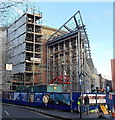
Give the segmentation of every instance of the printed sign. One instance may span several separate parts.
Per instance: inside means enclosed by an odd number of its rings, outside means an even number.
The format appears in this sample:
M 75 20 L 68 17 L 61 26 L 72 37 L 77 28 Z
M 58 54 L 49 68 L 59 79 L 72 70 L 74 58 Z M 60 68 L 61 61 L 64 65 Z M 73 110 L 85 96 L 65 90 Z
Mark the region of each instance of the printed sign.
M 100 105 L 100 107 L 104 114 L 109 114 L 106 108 L 104 107 L 106 106 Z
M 52 104 L 65 105 L 70 105 L 70 94 L 66 94 L 54 93 L 56 94 L 53 93 L 49 95 L 50 100 L 49 101 L 50 104 L 54 103 Z
M 19 100 L 19 97 L 20 93 L 19 92 L 15 92 L 14 95 L 14 100 Z
M 21 100 L 23 101 L 27 101 L 27 93 L 21 93 Z
M 29 92 L 28 97 L 29 102 L 34 102 L 34 93 L 30 93 Z
M 91 104 L 95 104 L 96 103 L 96 99 L 97 99 L 97 103 L 106 103 L 106 95 L 104 94 L 96 94 L 98 95 L 94 94 L 87 94 L 88 96 L 89 98 L 89 103 Z M 83 95 L 83 102 L 84 104 L 84 99 L 86 95 L 86 94 L 84 94 Z
M 35 93 L 35 102 L 39 102 L 42 103 L 42 97 L 43 97 L 42 93 Z
M 12 64 L 6 64 L 6 70 L 12 70 Z

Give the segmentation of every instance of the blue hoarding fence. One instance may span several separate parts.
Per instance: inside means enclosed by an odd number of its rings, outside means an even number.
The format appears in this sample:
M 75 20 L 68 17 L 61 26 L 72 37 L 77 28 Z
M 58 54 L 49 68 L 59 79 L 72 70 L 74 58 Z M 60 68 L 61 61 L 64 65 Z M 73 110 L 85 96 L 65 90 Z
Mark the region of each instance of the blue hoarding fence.
M 112 96 L 113 103 L 114 109 L 115 107 L 115 95 Z
M 77 103 L 78 99 L 81 94 L 76 92 L 74 93 L 72 93 L 72 102 L 70 102 L 70 93 L 47 92 L 3 92 L 3 102 L 5 102 L 10 103 L 23 105 L 37 107 L 43 107 L 44 109 L 45 105 L 43 102 L 43 96 L 47 94 L 49 97 L 49 102 L 48 100 L 47 108 L 51 109 L 66 110 L 68 111 L 71 110 L 71 103 L 72 105 L 72 109 L 73 111 L 77 111 L 78 110 L 78 106 Z M 99 105 L 102 104 L 107 104 L 110 108 L 111 109 L 112 109 L 112 105 L 114 105 L 115 107 L 115 95 L 113 95 L 113 99 L 111 99 L 111 95 L 107 94 L 103 94 L 99 93 L 97 95 L 98 99 L 97 100 L 98 104 L 97 106 L 99 109 Z M 96 103 L 95 105 L 96 99 L 95 100 L 96 94 L 92 93 L 89 94 L 87 93 L 85 93 L 82 95 L 83 99 L 85 95 L 88 94 L 89 98 L 90 96 L 90 108 L 89 106 L 90 110 L 97 108 L 96 107 Z M 84 103 L 82 106 L 82 109 L 84 109 Z

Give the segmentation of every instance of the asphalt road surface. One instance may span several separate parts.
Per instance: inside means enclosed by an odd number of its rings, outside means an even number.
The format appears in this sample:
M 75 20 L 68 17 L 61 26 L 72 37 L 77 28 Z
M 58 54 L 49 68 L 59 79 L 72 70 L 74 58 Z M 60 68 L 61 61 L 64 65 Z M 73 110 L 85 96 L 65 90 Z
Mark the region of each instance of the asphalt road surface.
M 28 118 L 29 120 L 29 118 L 33 120 L 34 119 L 38 119 L 36 120 L 41 119 L 39 120 L 45 119 L 43 120 L 51 119 L 55 119 L 56 120 L 56 118 L 53 118 L 49 116 L 47 116 L 43 114 L 41 114 L 37 112 L 25 109 L 16 107 L 14 106 L 10 106 L 12 105 L 8 106 L 4 104 L 3 106 L 2 104 L 2 118 L 4 119 L 13 118 L 11 119 L 15 120 L 15 118 L 19 118 L 24 119 Z

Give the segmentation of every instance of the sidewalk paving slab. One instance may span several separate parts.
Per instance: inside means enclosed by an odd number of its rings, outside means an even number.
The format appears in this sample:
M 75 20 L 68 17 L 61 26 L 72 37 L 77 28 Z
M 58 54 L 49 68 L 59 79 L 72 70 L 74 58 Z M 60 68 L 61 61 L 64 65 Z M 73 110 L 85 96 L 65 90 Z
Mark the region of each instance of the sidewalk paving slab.
M 77 118 L 78 120 L 80 118 L 80 114 L 79 114 L 76 112 L 67 112 L 56 110 L 51 110 L 43 109 L 39 108 L 38 110 L 37 108 L 37 111 L 45 114 L 50 115 L 54 117 L 60 118 L 68 120 L 72 120 Z M 111 120 L 109 119 L 115 120 L 115 118 L 112 118 L 111 115 L 105 115 L 105 118 L 99 118 L 100 113 L 91 113 L 87 115 L 88 114 L 83 114 L 82 112 L 82 118 L 85 119 L 85 118 L 88 119 L 92 119 L 92 118 L 100 120 L 99 119 L 101 120 L 104 119 L 108 120 L 106 119 Z

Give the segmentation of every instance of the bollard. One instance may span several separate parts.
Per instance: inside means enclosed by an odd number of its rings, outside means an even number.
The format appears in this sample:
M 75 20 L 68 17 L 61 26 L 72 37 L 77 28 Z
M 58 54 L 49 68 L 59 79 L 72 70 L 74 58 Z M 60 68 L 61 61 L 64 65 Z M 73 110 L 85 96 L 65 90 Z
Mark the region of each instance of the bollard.
M 113 105 L 112 108 L 112 117 L 115 117 L 115 110 Z

